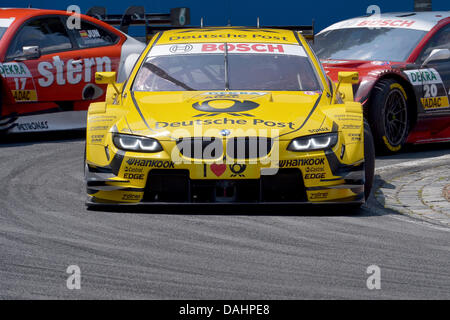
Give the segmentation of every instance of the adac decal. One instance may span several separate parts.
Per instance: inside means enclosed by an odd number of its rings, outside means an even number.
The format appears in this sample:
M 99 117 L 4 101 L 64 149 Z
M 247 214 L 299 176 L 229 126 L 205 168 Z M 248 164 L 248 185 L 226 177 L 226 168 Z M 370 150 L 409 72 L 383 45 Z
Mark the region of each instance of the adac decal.
M 425 109 L 432 109 L 447 108 L 449 107 L 449 103 L 448 98 L 444 96 L 445 97 L 436 97 L 422 98 L 421 101 L 424 108 Z
M 69 59 L 68 61 L 64 61 L 58 56 L 54 56 L 52 62 L 48 61 L 44 61 L 39 63 L 37 68 L 40 75 L 38 82 L 41 87 L 49 87 L 56 81 L 57 85 L 73 84 L 77 84 L 81 82 L 92 82 L 92 77 L 96 72 L 111 71 L 111 59 L 106 56 L 100 57 L 86 58 L 82 60 L 80 58 L 80 63 L 75 63 L 74 59 Z
M 150 160 L 140 159 L 130 158 L 125 162 L 129 165 L 134 166 L 144 167 L 157 168 L 163 168 L 165 169 L 170 168 L 174 168 L 174 162 L 170 161 L 158 160 Z
M 36 90 L 12 90 L 12 94 L 16 102 L 20 102 L 37 101 L 37 95 Z
M 245 112 L 247 111 L 255 109 L 260 105 L 253 101 L 245 100 L 241 101 L 233 99 L 211 99 L 200 102 L 197 102 L 192 105 L 193 108 L 204 113 L 195 115 L 194 117 L 209 116 L 215 116 L 224 113 L 233 116 L 241 116 L 254 117 L 254 115 Z M 217 107 L 217 105 L 224 104 L 232 104 L 228 107 L 224 108 Z
M 244 164 L 231 164 L 233 165 L 229 165 L 229 168 L 232 173 L 231 177 L 237 177 L 235 176 L 244 177 L 246 176 L 243 174 L 246 169 L 247 166 Z

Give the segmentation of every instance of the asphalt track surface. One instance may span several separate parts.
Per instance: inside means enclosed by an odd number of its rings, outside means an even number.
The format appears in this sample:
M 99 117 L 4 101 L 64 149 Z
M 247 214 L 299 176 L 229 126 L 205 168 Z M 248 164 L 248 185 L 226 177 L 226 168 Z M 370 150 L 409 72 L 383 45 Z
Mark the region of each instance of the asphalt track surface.
M 235 207 L 231 209 L 179 207 L 148 208 L 134 212 L 87 211 L 82 162 L 84 143 L 79 133 L 53 138 L 42 136 L 32 140 L 19 138 L 0 145 L 0 299 L 60 299 L 116 299 L 120 298 L 157 299 L 450 299 L 450 229 L 373 207 L 373 200 L 356 215 L 349 215 L 342 207 L 323 210 L 294 207 Z M 416 148 L 396 156 L 377 158 L 377 167 L 449 153 L 450 145 L 441 145 L 436 147 Z M 68 265 L 78 265 L 81 270 L 81 290 L 69 290 L 66 286 Z M 368 290 L 366 268 L 375 264 L 381 268 L 381 290 Z

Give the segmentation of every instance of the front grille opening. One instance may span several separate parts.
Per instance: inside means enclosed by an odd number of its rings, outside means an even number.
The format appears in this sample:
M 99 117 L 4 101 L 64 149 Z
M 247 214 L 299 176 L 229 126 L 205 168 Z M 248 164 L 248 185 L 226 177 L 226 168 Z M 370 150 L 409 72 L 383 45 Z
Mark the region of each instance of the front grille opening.
M 259 180 L 191 180 L 191 202 L 196 203 L 219 203 L 242 202 L 255 202 L 259 201 Z
M 188 170 L 177 170 L 153 169 L 149 174 L 144 196 L 144 202 L 210 203 L 269 202 L 303 202 L 307 201 L 306 193 L 302 177 L 301 170 L 295 169 L 280 169 L 276 175 L 268 176 L 262 176 L 261 179 L 237 180 L 194 180 L 190 179 Z
M 223 151 L 223 147 L 222 140 L 217 138 L 184 138 L 177 141 L 177 146 L 179 150 L 182 155 L 188 158 L 195 159 L 209 159 L 207 160 L 215 159 L 219 159 L 222 155 Z
M 280 169 L 277 174 L 264 176 L 261 177 L 261 189 L 263 202 L 283 202 L 287 201 L 291 202 L 303 202 L 307 201 L 306 191 L 304 186 L 302 174 L 299 169 L 292 168 L 288 169 Z
M 190 198 L 189 191 L 190 187 L 189 172 L 188 170 L 174 170 L 152 169 L 149 174 L 144 195 L 144 202 L 189 202 Z
M 237 137 L 235 138 L 231 138 L 227 140 L 227 154 L 230 158 L 235 159 L 253 159 L 265 157 L 271 151 L 273 143 L 272 139 L 268 138 L 260 137 Z

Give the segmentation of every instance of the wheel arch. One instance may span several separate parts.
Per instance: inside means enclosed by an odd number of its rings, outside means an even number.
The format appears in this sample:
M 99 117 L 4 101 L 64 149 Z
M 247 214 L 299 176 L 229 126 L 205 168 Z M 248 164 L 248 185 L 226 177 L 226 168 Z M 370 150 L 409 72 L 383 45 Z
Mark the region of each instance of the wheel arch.
M 385 80 L 394 80 L 400 83 L 405 90 L 406 94 L 408 110 L 408 116 L 410 123 L 410 131 L 416 125 L 418 117 L 418 103 L 417 96 L 411 83 L 403 76 L 397 73 L 386 73 L 382 75 L 375 81 L 372 86 L 368 96 L 367 103 L 369 106 L 372 99 L 374 90 L 373 89 L 380 81 Z M 366 110 L 365 111 L 365 115 L 367 115 Z

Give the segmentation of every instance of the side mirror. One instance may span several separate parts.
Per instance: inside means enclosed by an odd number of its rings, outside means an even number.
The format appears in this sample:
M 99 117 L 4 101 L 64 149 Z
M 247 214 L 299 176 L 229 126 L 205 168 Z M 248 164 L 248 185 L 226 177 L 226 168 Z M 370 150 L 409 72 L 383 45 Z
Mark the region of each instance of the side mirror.
M 422 67 L 426 65 L 430 62 L 432 61 L 445 60 L 450 59 L 450 50 L 448 49 L 433 49 L 429 56 L 426 58 L 422 65 Z
M 120 93 L 116 85 L 116 72 L 96 72 L 95 75 L 95 80 L 96 84 L 105 84 L 112 85 L 114 88 L 117 94 L 120 95 Z
M 356 84 L 358 84 L 359 80 L 359 76 L 358 72 L 340 72 L 339 71 L 338 76 L 339 83 Z
M 98 84 L 111 84 L 115 83 L 116 73 L 117 72 L 96 72 L 95 75 L 95 82 Z
M 339 91 L 341 84 L 346 84 L 351 85 L 360 83 L 359 82 L 359 76 L 358 72 L 339 72 L 338 75 L 338 81 L 339 81 L 334 92 L 332 99 L 332 100 L 334 104 L 337 95 Z M 351 100 L 353 99 L 353 94 L 351 94 L 351 97 L 347 97 Z
M 22 47 L 22 55 L 17 57 L 15 60 L 20 61 L 27 60 L 31 60 L 40 58 L 41 54 L 41 52 L 39 46 L 26 46 Z

